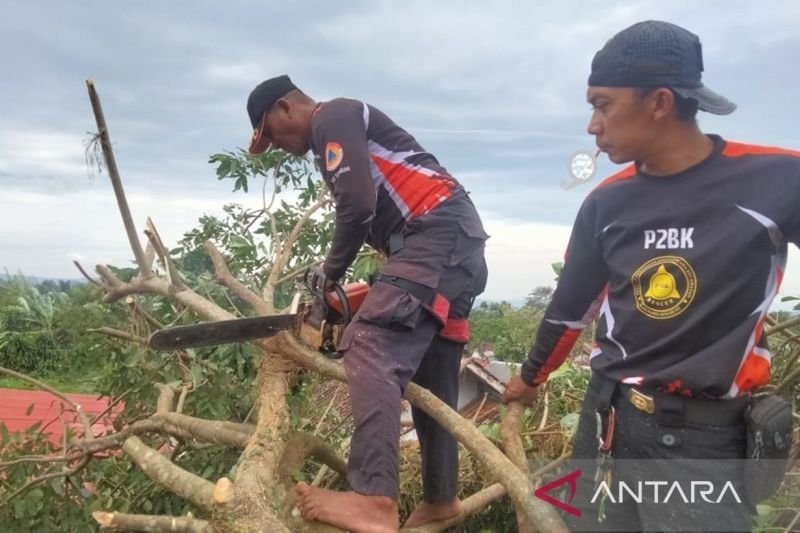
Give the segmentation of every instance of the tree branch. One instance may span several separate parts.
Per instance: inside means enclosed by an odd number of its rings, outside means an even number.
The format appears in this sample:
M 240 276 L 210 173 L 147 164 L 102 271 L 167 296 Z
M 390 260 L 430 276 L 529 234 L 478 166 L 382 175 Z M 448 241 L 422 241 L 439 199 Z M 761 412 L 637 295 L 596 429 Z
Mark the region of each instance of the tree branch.
M 102 288 L 104 286 L 99 281 L 91 277 L 77 260 L 73 260 L 74 265 L 75 265 L 83 276 L 91 283 L 97 286 Z
M 479 491 L 466 498 L 461 502 L 464 510 L 464 515 L 444 521 L 440 521 L 432 522 L 416 528 L 405 528 L 401 530 L 404 533 L 435 533 L 454 526 L 462 522 L 467 517 L 477 513 L 490 504 L 506 495 L 507 491 L 501 483 L 496 483 Z
M 147 446 L 136 435 L 127 439 L 123 445 L 123 450 L 130 455 L 134 462 L 153 480 L 187 500 L 200 507 L 209 510 L 213 507 L 213 495 L 214 485 L 210 482 L 177 466 L 155 450 Z
M 87 79 L 86 83 L 98 130 L 97 136 L 101 145 L 106 165 L 131 248 L 134 254 L 139 271 L 141 277 L 146 279 L 154 275 L 152 271 L 147 269 L 147 264 L 143 250 L 137 234 L 127 202 L 117 167 L 108 131 L 99 97 L 92 79 Z
M 770 328 L 765 328 L 764 332 L 767 336 L 787 329 L 796 326 L 800 323 L 800 316 L 799 316 L 780 323 Z
M 131 309 L 133 311 L 138 314 L 149 324 L 154 327 L 158 329 L 163 329 L 165 326 L 156 319 L 140 304 L 136 298 L 132 296 L 125 297 L 125 302 Z
M 181 391 L 175 411 L 178 415 L 182 413 L 186 398 L 191 389 L 188 385 L 184 385 L 181 387 Z
M 45 463 L 68 462 L 73 460 L 74 458 L 64 456 L 60 457 L 35 455 L 31 455 L 4 462 L 0 462 L 0 469 L 19 464 L 28 463 Z
M 405 529 L 400 530 L 404 533 L 432 533 L 445 530 L 454 526 L 460 523 L 468 517 L 479 512 L 484 508 L 507 494 L 506 488 L 500 483 L 496 483 L 479 491 L 463 500 L 462 505 L 464 509 L 464 515 L 444 521 L 433 522 L 417 528 Z M 547 473 L 557 468 L 570 457 L 564 456 L 535 471 L 531 475 L 531 479 L 539 479 Z
M 285 452 L 281 464 L 280 475 L 287 488 L 294 483 L 292 477 L 296 471 L 301 470 L 306 459 L 312 457 L 318 460 L 344 478 L 347 474 L 347 463 L 332 450 L 320 437 L 302 432 L 296 432 L 291 434 L 287 440 Z
M 97 265 L 96 270 L 106 283 L 107 293 L 104 298 L 104 302 L 112 302 L 129 295 L 145 293 L 157 294 L 170 299 L 190 309 L 207 320 L 224 320 L 236 318 L 232 314 L 188 288 L 176 292 L 172 286 L 165 280 L 154 276 L 145 280 L 137 278 L 129 283 L 124 283 L 111 272 L 109 268 L 103 265 Z
M 281 251 L 270 273 L 270 278 L 273 282 L 278 278 L 288 262 L 291 256 L 293 247 L 302 230 L 312 215 L 326 203 L 327 199 L 325 195 L 321 194 L 317 201 L 313 204 L 304 212 L 282 244 Z
M 280 278 L 275 283 L 275 287 L 287 281 L 295 278 L 306 271 L 310 267 L 324 263 L 324 259 L 318 259 L 320 260 L 313 261 L 296 268 Z M 359 252 L 356 256 L 356 258 L 379 255 L 377 252 L 369 250 Z
M 191 517 L 177 517 L 129 514 L 114 512 L 95 511 L 91 514 L 100 527 L 123 531 L 162 532 L 166 531 L 188 533 L 210 533 L 214 531 L 209 522 Z
M 214 266 L 217 284 L 218 283 L 228 288 L 249 305 L 260 315 L 267 315 L 272 314 L 276 311 L 268 305 L 264 300 L 234 277 L 232 275 L 222 255 L 211 241 L 206 241 L 204 247 Z
M 277 233 L 274 216 L 270 214 L 274 239 L 275 255 L 270 272 L 263 290 L 264 299 L 271 307 L 275 307 L 273 303 L 275 290 L 278 284 L 277 282 L 288 263 L 292 254 L 292 249 L 303 228 L 311 217 L 318 209 L 324 205 L 327 200 L 324 194 L 321 194 L 317 201 L 308 208 L 298 220 L 284 241 L 280 243 L 277 237 Z
M 252 425 L 196 418 L 181 414 L 168 412 L 169 413 L 157 413 L 146 419 L 137 421 L 112 435 L 95 439 L 91 442 L 73 443 L 75 447 L 86 453 L 96 453 L 103 450 L 119 447 L 125 440 L 134 435 L 141 435 L 149 433 L 161 433 L 184 439 L 193 439 L 203 442 L 233 446 L 239 448 L 244 448 L 254 429 Z
M 525 407 L 520 401 L 513 401 L 508 404 L 505 415 L 501 423 L 501 427 L 500 431 L 505 453 L 508 457 L 527 477 L 528 473 L 528 465 L 522 440 L 520 435 Z M 526 517 L 525 509 L 515 505 L 519 533 L 529 533 L 531 529 Z
M 22 487 L 8 496 L 0 504 L 0 508 L 4 507 L 20 495 L 33 488 L 51 479 L 62 477 L 68 477 L 73 475 L 80 471 L 89 463 L 89 456 L 83 456 L 74 468 L 64 468 L 60 471 L 56 472 L 52 472 L 38 477 L 31 480 Z
M 153 264 L 155 259 L 156 251 L 152 243 L 148 241 L 145 250 L 145 259 L 148 270 L 153 270 Z
M 147 217 L 145 232 L 156 253 L 161 260 L 167 274 L 167 280 L 174 289 L 178 291 L 184 289 L 185 285 L 182 280 L 180 275 L 176 268 L 168 250 L 164 244 L 151 218 Z
M 136 344 L 145 345 L 147 344 L 147 339 L 123 331 L 108 327 L 101 327 L 99 328 L 93 328 L 85 330 L 88 332 L 102 333 L 102 334 L 131 342 Z
M 478 428 L 471 424 L 465 423 L 461 416 L 427 390 L 412 383 L 406 389 L 405 398 L 428 414 L 447 430 L 466 448 L 481 461 L 492 474 L 503 483 L 515 504 L 525 509 L 528 519 L 542 531 L 555 532 L 567 531 L 562 520 L 551 506 L 533 497 L 527 477 L 481 433 Z M 340 381 L 346 381 L 346 376 L 342 365 L 326 359 L 318 353 L 312 351 L 300 344 L 298 340 L 286 332 L 282 332 L 271 338 L 260 342 L 265 346 L 273 345 L 272 350 L 284 354 L 303 366 Z
M 159 395 L 157 399 L 157 405 L 156 414 L 165 414 L 170 413 L 173 409 L 175 395 L 172 388 L 162 383 L 155 383 L 155 388 L 159 390 Z

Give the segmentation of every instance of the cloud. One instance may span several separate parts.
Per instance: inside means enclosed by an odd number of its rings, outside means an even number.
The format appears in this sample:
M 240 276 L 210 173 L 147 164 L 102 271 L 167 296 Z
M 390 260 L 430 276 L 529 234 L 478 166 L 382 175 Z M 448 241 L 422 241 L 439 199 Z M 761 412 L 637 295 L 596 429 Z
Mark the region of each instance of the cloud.
M 800 11 L 793 0 L 771 2 L 768 7 L 742 0 L 635 2 L 565 0 L 555 3 L 502 0 L 491 3 L 410 0 L 402 4 L 361 0 L 334 5 L 318 1 L 272 3 L 256 2 L 69 3 L 46 1 L 9 3 L 0 24 L 0 48 L 15 51 L 4 56 L 4 82 L 0 88 L 0 224 L 15 228 L 16 237 L 3 236 L 0 245 L 4 265 L 14 268 L 54 270 L 74 252 L 127 260 L 127 247 L 113 228 L 118 219 L 106 177 L 88 179 L 83 152 L 84 133 L 95 129 L 83 81 L 90 75 L 96 79 L 124 183 L 135 212 L 149 214 L 174 238 L 194 224 L 200 210 L 217 210 L 228 201 L 250 201 L 253 196 L 231 195 L 229 183 L 217 182 L 208 155 L 247 144 L 251 133 L 244 102 L 252 86 L 269 76 L 288 72 L 299 86 L 318 100 L 344 95 L 362 99 L 382 109 L 410 132 L 467 186 L 495 236 L 489 246 L 528 258 L 518 261 L 491 259 L 501 279 L 489 281 L 494 294 L 506 295 L 506 277 L 524 285 L 524 277 L 504 273 L 513 264 L 541 260 L 535 279 L 547 281 L 551 253 L 527 256 L 540 246 L 563 253 L 547 227 L 569 228 L 586 187 L 564 192 L 558 185 L 566 176 L 566 160 L 575 150 L 594 146 L 585 129 L 589 114 L 584 88 L 593 54 L 615 32 L 636 21 L 651 18 L 674 21 L 699 34 L 704 45 L 707 85 L 736 101 L 740 108 L 730 117 L 701 116 L 702 127 L 737 140 L 798 147 L 795 114 L 786 111 L 800 82 L 794 51 L 800 48 Z M 601 157 L 599 176 L 612 174 L 617 168 Z M 800 274 L 792 267 L 785 278 L 788 287 Z M 500 247 L 506 238 L 518 246 Z

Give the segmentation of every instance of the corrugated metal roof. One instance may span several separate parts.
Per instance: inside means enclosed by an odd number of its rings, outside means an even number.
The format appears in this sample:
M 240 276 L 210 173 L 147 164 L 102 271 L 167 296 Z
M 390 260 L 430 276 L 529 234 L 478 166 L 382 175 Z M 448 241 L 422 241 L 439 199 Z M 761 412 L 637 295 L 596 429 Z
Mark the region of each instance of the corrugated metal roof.
M 25 431 L 37 422 L 41 422 L 38 431 L 47 434 L 51 442 L 57 446 L 61 444 L 66 427 L 70 427 L 75 434 L 83 434 L 83 428 L 76 413 L 71 406 L 50 393 L 43 391 L 0 388 L 0 422 L 4 423 L 9 432 Z M 90 420 L 107 409 L 110 402 L 110 398 L 84 394 L 64 394 L 80 406 Z M 92 426 L 92 431 L 95 436 L 99 436 L 114 432 L 112 424 L 113 419 L 124 407 L 122 401 Z M 63 412 L 64 423 L 60 420 Z M 26 412 L 32 407 L 31 412 Z

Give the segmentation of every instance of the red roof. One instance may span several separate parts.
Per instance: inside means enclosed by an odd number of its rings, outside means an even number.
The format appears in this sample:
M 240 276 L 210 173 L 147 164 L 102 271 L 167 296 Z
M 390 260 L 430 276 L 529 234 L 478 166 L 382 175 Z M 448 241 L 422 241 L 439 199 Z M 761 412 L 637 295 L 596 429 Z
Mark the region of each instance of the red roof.
M 42 421 L 38 431 L 46 434 L 54 445 L 60 446 L 65 426 L 72 428 L 74 434 L 83 434 L 83 428 L 73 407 L 54 395 L 44 391 L 0 388 L 0 422 L 4 423 L 10 433 L 24 431 L 37 422 Z M 88 416 L 90 421 L 108 408 L 110 398 L 86 394 L 64 394 L 81 408 Z M 125 407 L 122 402 L 113 407 L 110 413 L 106 414 L 92 426 L 92 432 L 96 437 L 113 432 L 112 420 Z M 64 423 L 61 422 L 62 405 Z M 33 406 L 29 415 L 27 412 L 31 405 Z

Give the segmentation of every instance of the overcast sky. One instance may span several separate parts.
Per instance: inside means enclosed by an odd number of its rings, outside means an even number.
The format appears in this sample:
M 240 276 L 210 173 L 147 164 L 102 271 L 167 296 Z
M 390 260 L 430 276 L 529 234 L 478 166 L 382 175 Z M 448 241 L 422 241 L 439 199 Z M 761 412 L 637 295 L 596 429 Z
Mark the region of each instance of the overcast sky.
M 491 275 L 485 298 L 518 299 L 535 286 L 553 283 L 549 264 L 562 258 L 572 220 L 589 185 L 565 191 L 558 184 L 567 178 L 567 158 L 576 150 L 595 146 L 585 130 L 590 111 L 584 97 L 591 57 L 614 33 L 639 20 L 660 19 L 680 24 L 701 36 L 705 58 L 704 83 L 738 103 L 739 109 L 727 118 L 701 114 L 702 129 L 736 140 L 798 148 L 800 5 L 797 1 L 549 2 L 518 1 L 282 2 L 232 0 L 224 3 L 195 1 L 85 2 L 38 1 L 6 2 L 0 24 L 0 48 L 3 52 L 0 92 L 0 268 L 36 276 L 78 277 L 71 262 L 127 264 L 131 256 L 107 177 L 88 177 L 82 144 L 95 126 L 83 81 L 93 76 L 100 93 L 124 184 L 139 230 L 147 216 L 153 217 L 165 241 L 173 243 L 205 213 L 217 215 L 228 201 L 259 206 L 257 195 L 232 194 L 230 182 L 217 182 L 208 155 L 247 145 L 251 131 L 244 107 L 251 87 L 269 76 L 288 73 L 299 87 L 319 101 L 343 95 L 363 100 L 381 109 L 408 130 L 470 190 L 492 237 L 487 248 Z M 800 294 L 800 259 L 793 249 L 783 293 Z M 600 176 L 614 173 L 616 166 L 601 157 Z

